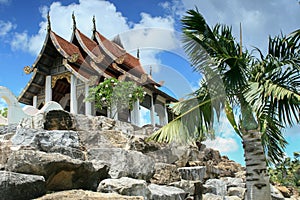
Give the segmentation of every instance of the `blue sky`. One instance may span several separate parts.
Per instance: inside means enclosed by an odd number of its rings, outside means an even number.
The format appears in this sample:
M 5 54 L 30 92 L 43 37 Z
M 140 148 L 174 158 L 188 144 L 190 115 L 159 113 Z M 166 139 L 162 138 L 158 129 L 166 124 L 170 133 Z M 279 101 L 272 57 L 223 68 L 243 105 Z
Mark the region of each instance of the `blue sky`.
M 112 0 L 108 1 L 94 0 L 81 0 L 77 1 L 65 0 L 58 1 L 46 0 L 28 0 L 24 1 L 14 0 L 0 0 L 0 54 L 1 62 L 0 85 L 10 88 L 17 97 L 30 79 L 30 75 L 25 75 L 22 68 L 27 65 L 32 65 L 42 46 L 46 32 L 46 13 L 50 12 L 53 31 L 68 40 L 71 38 L 72 28 L 71 13 L 75 13 L 78 28 L 87 36 L 91 36 L 92 24 L 92 15 L 96 16 L 97 29 L 109 39 L 119 34 L 127 51 L 135 54 L 138 47 L 140 51 L 141 61 L 147 73 L 152 68 L 155 81 L 165 80 L 164 88 L 179 98 L 189 93 L 198 86 L 200 75 L 193 72 L 187 59 L 181 47 L 180 38 L 180 19 L 186 10 L 197 7 L 211 26 L 220 23 L 231 25 L 236 38 L 238 38 L 240 21 L 243 27 L 243 40 L 245 48 L 250 49 L 254 46 L 258 47 L 265 53 L 267 46 L 267 40 L 269 35 L 273 36 L 282 33 L 287 34 L 299 28 L 300 22 L 300 6 L 297 0 L 246 0 L 242 1 L 238 0 L 140 0 L 136 1 L 128 0 Z M 223 117 L 219 126 L 216 131 L 218 135 L 215 141 L 209 141 L 208 145 L 218 149 L 224 154 L 237 161 L 243 163 L 243 153 L 240 141 Z M 286 136 L 290 143 L 287 149 L 287 153 L 290 157 L 293 151 L 300 151 L 300 126 L 285 130 Z M 5 106 L 5 102 L 0 101 L 0 108 Z

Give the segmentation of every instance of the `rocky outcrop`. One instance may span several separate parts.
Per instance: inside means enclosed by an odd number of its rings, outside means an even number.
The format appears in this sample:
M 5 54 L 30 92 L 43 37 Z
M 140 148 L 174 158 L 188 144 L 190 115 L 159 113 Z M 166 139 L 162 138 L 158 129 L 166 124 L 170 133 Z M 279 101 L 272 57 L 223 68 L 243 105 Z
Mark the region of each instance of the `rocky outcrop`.
M 203 182 L 204 179 L 206 174 L 206 167 L 204 166 L 198 166 L 194 167 L 186 167 L 178 168 L 179 173 L 180 171 L 181 179 L 186 180 L 195 181 L 199 181 Z
M 0 188 L 0 199 L 11 191 L 18 191 L 6 199 L 18 199 L 17 195 L 24 193 L 36 196 L 22 196 L 22 199 L 30 199 L 40 197 L 39 199 L 133 199 L 169 200 L 179 199 L 201 199 L 203 193 L 203 199 L 210 199 L 243 200 L 245 196 L 245 172 L 243 167 L 223 156 L 217 151 L 207 148 L 201 144 L 194 145 L 162 144 L 146 141 L 147 136 L 155 130 L 151 125 L 139 128 L 127 123 L 113 120 L 102 116 L 97 117 L 71 114 L 64 111 L 46 111 L 22 120 L 18 126 L 0 126 L 0 168 L 7 171 L 2 172 L 13 175 L 0 176 L 7 178 Z M 281 199 L 284 192 L 285 196 L 290 195 L 284 189 L 273 191 L 273 199 Z M 14 177 L 19 177 L 20 185 Z M 58 192 L 52 192 L 58 190 L 70 190 Z M 44 195 L 46 191 L 51 194 Z
M 37 200 L 56 200 L 60 199 L 67 200 L 93 200 L 143 200 L 144 198 L 140 196 L 141 197 L 135 196 L 129 196 L 121 195 L 114 193 L 102 193 L 89 191 L 79 190 L 68 190 L 70 191 L 65 191 L 57 192 L 49 194 L 46 195 L 36 199 Z
M 150 182 L 156 184 L 163 185 L 167 185 L 173 182 L 181 180 L 180 179 L 180 174 L 176 165 L 169 164 L 165 163 L 155 163 L 155 173 L 151 179 Z
M 149 157 L 145 155 L 140 152 L 134 151 L 130 151 L 119 148 L 98 148 L 96 149 L 92 149 L 88 150 L 88 160 L 94 161 L 101 160 L 105 161 L 105 162 L 109 163 L 110 167 L 109 174 L 111 178 L 129 177 L 139 179 L 150 180 L 154 173 L 154 160 Z
M 112 130 L 103 130 L 101 131 L 77 131 L 81 142 L 85 148 L 86 149 L 90 149 L 102 147 L 100 148 L 125 148 L 127 145 L 128 139 L 127 135 L 120 131 Z
M 117 193 L 122 195 L 135 196 L 143 196 L 145 200 L 149 200 L 151 196 L 151 193 L 147 186 L 147 185 L 146 181 L 142 180 L 134 179 L 126 177 L 123 177 L 119 179 L 106 179 L 100 182 L 100 183 L 97 190 L 98 192 L 111 193 Z
M 84 159 L 84 155 L 81 150 L 81 146 L 77 132 L 68 130 L 53 130 L 51 131 L 34 129 L 22 128 L 18 128 L 15 135 L 11 138 L 12 146 L 19 148 L 24 149 L 28 148 L 37 150 L 51 153 L 56 152 L 69 156 L 73 158 Z
M 1 199 L 10 200 L 16 200 L 31 199 L 44 195 L 46 192 L 46 188 L 45 179 L 41 176 L 33 175 L 29 175 L 23 174 L 4 171 L 0 171 L 0 197 Z
M 7 162 L 6 167 L 8 171 L 23 173 L 40 175 L 45 177 L 47 184 L 47 190 L 58 190 L 75 189 L 80 188 L 85 189 L 96 190 L 97 187 L 100 181 L 108 177 L 108 166 L 104 164 L 98 164 L 94 166 L 92 162 L 82 161 L 77 159 L 73 159 L 67 156 L 56 153 L 47 153 L 39 151 L 29 150 L 22 150 L 18 151 L 14 151 L 11 155 Z
M 156 199 L 163 200 L 180 200 L 185 199 L 188 194 L 183 190 L 182 189 L 171 186 L 167 186 L 152 184 L 151 183 L 148 187 L 151 193 L 151 200 L 158 200 Z

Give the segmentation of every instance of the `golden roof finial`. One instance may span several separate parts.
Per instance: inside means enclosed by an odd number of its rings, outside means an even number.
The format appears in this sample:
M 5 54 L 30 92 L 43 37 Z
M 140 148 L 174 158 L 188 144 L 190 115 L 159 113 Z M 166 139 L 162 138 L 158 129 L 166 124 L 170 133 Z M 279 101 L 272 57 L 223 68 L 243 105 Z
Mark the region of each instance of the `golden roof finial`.
M 73 24 L 73 30 L 77 29 L 76 28 L 76 21 L 74 12 L 74 10 L 72 14 Z
M 93 32 L 97 31 L 96 30 L 96 24 L 95 15 L 94 15 L 92 20 L 93 24 Z
M 51 31 L 51 27 L 50 14 L 48 13 L 50 13 L 48 10 L 47 19 L 48 22 L 47 27 L 47 31 Z

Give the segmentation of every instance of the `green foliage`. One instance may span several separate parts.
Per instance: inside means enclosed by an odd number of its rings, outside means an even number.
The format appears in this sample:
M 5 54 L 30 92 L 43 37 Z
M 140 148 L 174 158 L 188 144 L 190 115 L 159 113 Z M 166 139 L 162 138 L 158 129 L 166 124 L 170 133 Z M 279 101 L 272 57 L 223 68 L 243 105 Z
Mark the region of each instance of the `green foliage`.
M 138 100 L 142 102 L 145 95 L 146 94 L 141 86 L 137 86 L 134 82 L 130 81 L 119 81 L 114 78 L 109 78 L 100 83 L 96 86 L 89 89 L 89 94 L 85 101 L 94 102 L 97 109 L 101 109 L 106 108 L 110 110 L 112 109 L 112 106 L 115 106 L 117 110 L 128 109 L 133 110 L 133 103 Z
M 0 115 L 1 115 L 6 118 L 7 118 L 8 110 L 8 108 L 2 108 L 4 109 L 0 109 Z
M 179 140 L 187 141 L 192 140 L 212 130 L 214 123 L 214 119 L 219 119 L 221 112 L 225 112 L 229 123 L 231 124 L 237 134 L 240 136 L 247 130 L 255 130 L 262 133 L 261 139 L 268 161 L 275 163 L 281 160 L 284 154 L 284 149 L 287 143 L 281 131 L 284 128 L 300 122 L 299 114 L 300 110 L 300 61 L 299 57 L 300 47 L 300 29 L 295 31 L 287 36 L 282 35 L 269 39 L 269 47 L 267 55 L 263 56 L 260 50 L 255 48 L 261 54 L 260 58 L 256 58 L 236 41 L 232 34 L 231 28 L 225 25 L 218 24 L 211 29 L 201 14 L 196 10 L 188 10 L 186 15 L 182 18 L 183 28 L 183 38 L 184 48 L 195 71 L 200 72 L 203 76 L 202 84 L 198 90 L 191 95 L 191 98 L 180 102 L 175 105 L 175 113 L 178 117 L 152 135 L 150 139 L 169 142 Z M 238 118 L 233 112 L 233 108 L 240 110 L 238 123 L 234 120 Z
M 275 184 L 276 183 L 284 186 L 291 187 L 295 187 L 300 193 L 300 152 L 295 152 L 294 155 L 294 160 L 289 157 L 286 158 L 281 162 L 275 165 L 275 168 L 269 168 L 270 181 Z

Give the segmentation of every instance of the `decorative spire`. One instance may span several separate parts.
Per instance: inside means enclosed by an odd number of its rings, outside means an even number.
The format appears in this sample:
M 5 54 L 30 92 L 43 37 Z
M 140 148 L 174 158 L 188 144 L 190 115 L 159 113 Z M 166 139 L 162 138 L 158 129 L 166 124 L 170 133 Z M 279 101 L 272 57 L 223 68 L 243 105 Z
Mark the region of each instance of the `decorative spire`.
M 152 77 L 152 66 L 150 66 L 150 69 L 149 76 Z
M 96 24 L 95 15 L 94 15 L 92 20 L 93 24 L 93 32 L 96 32 Z
M 77 29 L 76 28 L 76 21 L 74 12 L 74 10 L 72 14 L 73 24 L 73 30 Z
M 139 60 L 140 56 L 140 51 L 138 47 L 137 52 L 137 57 Z
M 48 32 L 51 31 L 51 24 L 49 11 L 48 10 L 47 19 L 48 23 L 47 26 L 47 30 Z

